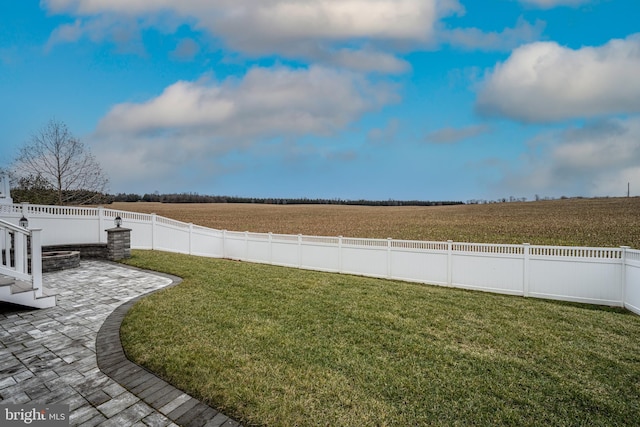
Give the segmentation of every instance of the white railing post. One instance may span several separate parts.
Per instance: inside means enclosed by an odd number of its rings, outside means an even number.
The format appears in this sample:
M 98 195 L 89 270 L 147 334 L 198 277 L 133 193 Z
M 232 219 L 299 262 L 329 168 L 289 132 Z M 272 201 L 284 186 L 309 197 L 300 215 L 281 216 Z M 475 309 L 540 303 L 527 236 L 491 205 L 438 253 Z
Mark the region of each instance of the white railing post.
M 269 264 L 273 264 L 273 233 L 271 232 L 268 233 L 269 251 Z
M 31 268 L 32 282 L 36 297 L 43 297 L 42 265 L 42 250 L 41 229 L 31 229 Z
M 390 279 L 392 276 L 392 259 L 391 261 L 392 255 L 391 251 L 392 249 L 392 238 L 388 236 L 387 241 L 387 273 L 386 277 Z
M 2 249 L 4 249 L 5 250 L 4 255 L 4 262 L 0 262 L 0 264 L 4 264 L 5 266 L 10 267 L 11 263 L 11 258 L 10 254 L 11 246 L 11 234 L 9 230 L 10 229 L 4 229 L 4 233 L 3 231 L 4 237 L 3 241 L 4 240 Z
M 627 250 L 631 248 L 628 246 L 620 246 L 621 252 L 621 287 L 622 307 L 626 307 L 627 293 L 627 279 L 626 275 L 627 265 Z
M 193 237 L 193 223 L 189 223 L 189 248 L 188 252 L 190 256 L 191 255 L 193 254 L 193 241 L 192 243 Z
M 523 296 L 528 297 L 529 295 L 529 291 L 530 277 L 529 273 L 530 253 L 530 243 L 523 243 Z
M 448 239 L 447 243 L 448 247 L 447 252 L 447 282 L 448 286 L 452 286 L 452 271 L 453 265 L 452 267 L 453 247 L 453 241 Z
M 302 234 L 298 234 L 298 267 L 299 269 L 302 265 Z
M 19 273 L 27 273 L 27 243 L 26 245 L 27 235 L 23 233 L 14 232 L 14 253 L 15 271 Z

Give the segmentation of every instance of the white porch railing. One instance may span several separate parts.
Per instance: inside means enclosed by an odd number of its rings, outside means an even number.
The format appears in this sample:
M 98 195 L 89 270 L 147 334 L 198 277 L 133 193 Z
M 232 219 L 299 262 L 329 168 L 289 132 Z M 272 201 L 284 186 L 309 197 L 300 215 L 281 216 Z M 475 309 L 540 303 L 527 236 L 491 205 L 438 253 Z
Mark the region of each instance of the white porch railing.
M 524 244 L 518 245 L 413 241 L 240 232 L 211 229 L 158 216 L 103 208 L 82 208 L 47 206 L 23 204 L 0 206 L 0 217 L 17 224 L 20 217 L 25 214 L 32 226 L 43 229 L 42 245 L 106 242 L 106 229 L 113 227 L 113 218 L 120 216 L 125 227 L 132 229 L 131 240 L 133 249 L 152 249 L 217 258 L 226 258 L 315 270 L 386 278 L 524 296 L 624 307 L 640 315 L 640 251 L 626 247 L 604 248 L 546 246 Z
M 0 274 L 11 277 L 17 280 L 31 283 L 36 297 L 43 297 L 42 280 L 42 264 L 41 233 L 41 229 L 33 229 L 29 230 L 0 219 Z

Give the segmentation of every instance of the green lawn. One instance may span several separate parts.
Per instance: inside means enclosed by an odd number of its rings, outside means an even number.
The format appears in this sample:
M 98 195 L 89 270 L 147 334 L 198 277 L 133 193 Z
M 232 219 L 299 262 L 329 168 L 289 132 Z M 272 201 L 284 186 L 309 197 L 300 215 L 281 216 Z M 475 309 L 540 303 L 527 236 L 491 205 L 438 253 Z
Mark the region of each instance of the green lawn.
M 640 418 L 640 317 L 617 309 L 536 300 L 407 283 L 149 251 L 135 251 L 128 264 L 183 276 L 184 283 L 141 300 L 126 316 L 121 333 L 127 355 L 179 387 L 248 425 L 288 426 L 525 425 L 637 425 Z

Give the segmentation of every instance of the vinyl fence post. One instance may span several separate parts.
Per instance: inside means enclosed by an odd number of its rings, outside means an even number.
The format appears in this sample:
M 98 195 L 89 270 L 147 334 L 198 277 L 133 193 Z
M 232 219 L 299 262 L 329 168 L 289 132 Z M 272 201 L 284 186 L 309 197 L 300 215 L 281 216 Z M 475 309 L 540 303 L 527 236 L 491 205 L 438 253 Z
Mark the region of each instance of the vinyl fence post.
M 389 280 L 392 276 L 392 252 L 391 254 L 392 246 L 392 238 L 390 237 L 388 238 L 387 239 L 387 277 Z
M 447 243 L 448 247 L 447 258 L 447 284 L 448 286 L 452 286 L 452 273 L 453 265 L 452 267 L 453 245 L 453 241 L 448 239 Z
M 530 257 L 530 243 L 523 243 L 523 296 L 528 298 L 529 294 L 529 289 L 530 275 L 529 271 Z
M 343 236 L 338 236 L 338 260 L 339 264 L 338 269 L 339 273 L 343 273 L 343 252 L 342 248 L 343 240 Z
M 301 268 L 302 264 L 302 234 L 298 234 L 298 268 Z
M 108 227 L 104 227 L 105 217 L 104 206 L 98 206 L 97 212 L 98 214 L 98 242 L 103 243 L 104 243 L 106 238 L 106 234 L 103 234 L 103 230 Z
M 223 230 L 222 233 L 222 258 L 225 258 L 226 260 L 226 230 Z
M 621 304 L 622 308 L 626 306 L 627 292 L 627 280 L 626 276 L 627 258 L 627 250 L 631 248 L 628 246 L 620 246 L 621 252 L 621 297 L 622 299 Z
M 244 234 L 245 245 L 244 252 L 244 259 L 246 262 L 249 258 L 249 246 L 248 235 L 248 231 L 245 231 Z
M 189 247 L 188 252 L 189 250 L 189 255 L 193 255 L 193 223 L 189 223 Z
M 152 229 L 151 238 L 151 249 L 154 250 L 156 249 L 156 220 L 157 215 L 153 212 L 151 215 L 151 225 Z

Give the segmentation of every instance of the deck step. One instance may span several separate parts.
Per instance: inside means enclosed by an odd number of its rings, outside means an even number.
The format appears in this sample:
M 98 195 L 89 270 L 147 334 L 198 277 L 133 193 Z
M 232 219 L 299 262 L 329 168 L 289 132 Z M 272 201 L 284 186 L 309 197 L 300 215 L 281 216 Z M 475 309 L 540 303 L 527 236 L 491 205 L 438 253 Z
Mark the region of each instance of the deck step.
M 56 296 L 54 292 L 43 287 L 41 297 L 36 296 L 36 289 L 34 289 L 32 283 L 19 280 L 4 275 L 0 275 L 0 301 L 2 301 L 35 308 L 48 308 L 56 306 Z
M 2 286 L 13 285 L 15 281 L 16 280 L 8 276 L 0 275 L 0 286 Z
M 11 286 L 11 293 L 13 294 L 34 291 L 32 284 L 28 282 L 20 281 L 19 280 L 14 282 Z
M 56 296 L 59 294 L 57 292 L 51 289 L 44 287 L 43 288 L 43 293 L 42 291 L 43 297 L 47 297 Z

